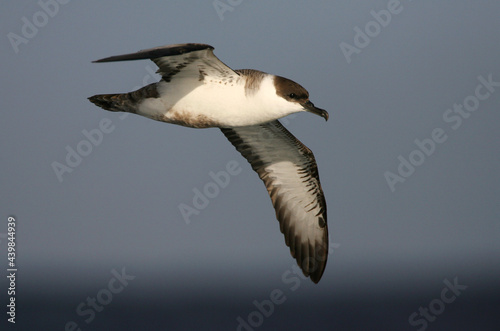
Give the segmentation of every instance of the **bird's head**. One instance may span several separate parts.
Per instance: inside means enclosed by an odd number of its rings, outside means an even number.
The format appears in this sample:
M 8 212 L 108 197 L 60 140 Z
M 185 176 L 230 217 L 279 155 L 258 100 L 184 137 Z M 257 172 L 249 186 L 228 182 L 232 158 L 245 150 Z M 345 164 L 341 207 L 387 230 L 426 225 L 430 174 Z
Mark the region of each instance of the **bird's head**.
M 329 115 L 327 111 L 323 109 L 315 107 L 313 103 L 309 99 L 309 94 L 307 90 L 297 83 L 289 79 L 282 77 L 278 76 L 274 76 L 274 85 L 276 90 L 276 94 L 287 102 L 287 106 L 289 106 L 297 111 L 307 111 L 313 113 L 322 117 L 328 121 Z

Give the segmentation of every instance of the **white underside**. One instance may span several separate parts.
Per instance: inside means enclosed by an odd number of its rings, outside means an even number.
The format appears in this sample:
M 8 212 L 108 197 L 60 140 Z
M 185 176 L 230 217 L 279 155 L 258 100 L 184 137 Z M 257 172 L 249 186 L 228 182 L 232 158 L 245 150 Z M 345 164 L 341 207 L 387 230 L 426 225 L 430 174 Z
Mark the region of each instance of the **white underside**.
M 208 77 L 202 82 L 192 78 L 185 78 L 174 80 L 170 82 L 160 82 L 157 87 L 160 98 L 147 98 L 138 106 L 138 114 L 160 121 L 177 123 L 184 118 L 186 122 L 181 125 L 200 127 L 197 123 L 210 123 L 209 126 L 224 127 L 234 127 L 255 125 L 265 123 L 302 110 L 301 106 L 295 103 L 289 102 L 277 95 L 274 87 L 273 76 L 269 75 L 264 78 L 258 90 L 249 91 L 245 94 L 245 77 L 239 77 L 231 82 L 214 82 Z

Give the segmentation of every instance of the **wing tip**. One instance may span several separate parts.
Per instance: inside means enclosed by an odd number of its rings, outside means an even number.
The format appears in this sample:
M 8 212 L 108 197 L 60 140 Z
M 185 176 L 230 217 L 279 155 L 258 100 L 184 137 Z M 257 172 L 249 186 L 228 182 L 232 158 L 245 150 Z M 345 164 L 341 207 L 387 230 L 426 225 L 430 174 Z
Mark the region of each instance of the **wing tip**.
M 322 277 L 326 268 L 326 260 L 320 267 L 313 271 L 313 273 L 309 274 L 309 276 L 311 280 L 314 284 L 318 284 Z
M 313 270 L 306 270 L 303 268 L 301 268 L 305 276 L 309 277 L 313 283 L 318 284 L 322 277 L 326 268 L 326 262 L 328 261 L 324 260 L 326 261 L 317 261 L 317 262 L 312 269 Z
M 152 59 L 165 56 L 172 56 L 179 55 L 196 51 L 207 49 L 213 50 L 215 48 L 212 46 L 207 44 L 197 43 L 186 43 L 182 44 L 175 44 L 156 47 L 139 51 L 139 52 L 127 54 L 112 56 L 92 61 L 92 63 L 114 62 L 119 61 L 137 60 L 146 59 Z
M 313 283 L 317 284 L 321 279 L 323 275 L 326 268 L 328 257 L 328 240 L 327 237 L 323 244 L 316 245 L 315 249 L 310 249 L 313 247 L 309 247 L 310 254 L 302 254 L 306 257 L 302 261 L 296 258 L 297 263 L 302 270 L 305 276 L 310 278 Z M 301 254 L 297 254 L 297 257 L 301 255 Z

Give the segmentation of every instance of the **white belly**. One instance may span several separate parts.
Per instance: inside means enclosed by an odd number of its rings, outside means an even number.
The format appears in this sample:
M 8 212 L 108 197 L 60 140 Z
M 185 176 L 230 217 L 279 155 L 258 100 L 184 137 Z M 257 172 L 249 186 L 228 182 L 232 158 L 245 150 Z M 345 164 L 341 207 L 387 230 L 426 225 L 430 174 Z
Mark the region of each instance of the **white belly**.
M 275 107 L 271 107 L 265 101 L 264 88 L 255 93 L 245 93 L 244 85 L 239 81 L 220 83 L 207 83 L 191 80 L 182 83 L 178 81 L 170 83 L 160 82 L 158 88 L 160 98 L 147 98 L 139 105 L 138 114 L 157 120 L 180 125 L 197 128 L 216 127 L 228 127 L 247 126 L 265 123 L 290 114 L 290 112 L 277 111 Z M 262 84 L 266 83 L 265 78 Z

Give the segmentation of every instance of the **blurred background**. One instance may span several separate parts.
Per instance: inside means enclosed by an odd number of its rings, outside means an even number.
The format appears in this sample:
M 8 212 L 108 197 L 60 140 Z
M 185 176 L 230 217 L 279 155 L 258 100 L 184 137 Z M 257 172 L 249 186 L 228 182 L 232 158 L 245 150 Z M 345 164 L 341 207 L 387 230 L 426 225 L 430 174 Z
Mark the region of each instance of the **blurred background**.
M 3 2 L 1 11 L 0 122 L 1 169 L 0 182 L 0 246 L 3 274 L 7 274 L 7 218 L 16 218 L 16 324 L 10 324 L 3 308 L 1 325 L 22 330 L 147 330 L 277 330 L 281 329 L 348 330 L 493 330 L 498 326 L 500 259 L 499 147 L 500 95 L 500 3 L 496 1 L 321 1 L 265 1 L 231 0 L 209 1 L 29 1 Z M 215 46 L 215 54 L 233 69 L 251 68 L 291 78 L 309 90 L 312 102 L 330 112 L 329 122 L 306 113 L 282 119 L 287 128 L 315 153 L 328 208 L 331 253 L 322 281 L 316 285 L 294 273 L 295 262 L 289 254 L 264 185 L 218 129 L 196 130 L 105 111 L 92 105 L 86 98 L 95 94 L 127 92 L 158 80 L 155 64 L 147 60 L 93 65 L 92 60 L 156 46 L 197 41 Z M 192 199 L 214 181 L 209 172 L 226 171 L 229 163 L 242 170 L 214 193 L 203 209 L 195 206 Z M 8 304 L 6 276 L 0 278 L 1 306 Z M 429 142 L 437 128 L 441 142 Z M 188 218 L 180 212 L 183 207 L 193 208 Z M 427 143 L 422 149 L 415 140 Z

